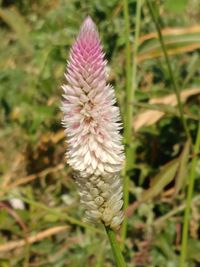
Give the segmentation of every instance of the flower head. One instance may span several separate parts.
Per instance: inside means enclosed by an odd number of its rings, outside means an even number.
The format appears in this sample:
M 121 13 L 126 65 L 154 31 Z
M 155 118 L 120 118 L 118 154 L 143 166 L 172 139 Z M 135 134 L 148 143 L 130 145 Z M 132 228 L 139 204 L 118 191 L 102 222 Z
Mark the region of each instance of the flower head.
M 124 160 L 123 149 L 120 132 L 121 127 L 119 107 L 115 106 L 116 100 L 114 91 L 111 85 L 107 84 L 107 77 L 105 67 L 107 62 L 104 58 L 98 32 L 94 23 L 90 17 L 87 17 L 82 26 L 75 42 L 71 49 L 69 59 L 65 76 L 67 81 L 62 87 L 64 91 L 62 106 L 62 110 L 64 114 L 63 121 L 67 138 L 67 151 L 66 155 L 68 163 L 75 172 L 75 176 L 79 189 L 81 200 L 86 207 L 86 214 L 87 218 L 93 221 L 102 221 L 113 228 L 117 228 L 120 224 L 123 218 L 123 214 L 121 208 L 123 204 L 122 197 L 122 189 L 119 174 Z

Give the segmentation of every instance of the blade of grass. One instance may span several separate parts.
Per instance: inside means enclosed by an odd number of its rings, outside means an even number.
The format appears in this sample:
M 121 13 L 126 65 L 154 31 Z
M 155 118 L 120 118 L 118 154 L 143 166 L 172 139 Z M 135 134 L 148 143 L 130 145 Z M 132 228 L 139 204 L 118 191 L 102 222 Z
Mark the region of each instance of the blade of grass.
M 140 203 L 145 202 L 153 198 L 159 194 L 160 194 L 167 184 L 169 184 L 174 178 L 177 172 L 179 165 L 179 158 L 177 158 L 167 163 L 156 176 L 152 179 L 151 183 L 152 183 L 151 187 L 143 192 L 141 196 Z
M 179 161 L 179 166 L 177 174 L 175 180 L 175 188 L 174 197 L 181 191 L 185 184 L 186 177 L 188 176 L 188 164 L 190 153 L 190 141 L 188 140 L 185 144 L 182 152 L 181 153 L 179 157 L 180 163 Z
M 188 232 L 190 216 L 190 212 L 192 200 L 193 193 L 194 189 L 195 173 L 197 162 L 198 157 L 197 156 L 200 149 L 200 124 L 199 122 L 198 129 L 195 145 L 194 148 L 194 155 L 195 155 L 192 160 L 191 169 L 189 177 L 189 181 L 187 195 L 186 206 L 184 216 L 183 228 L 182 235 L 181 253 L 180 258 L 180 267 L 184 267 L 186 266 L 185 263 L 187 255 L 187 250 L 188 236 Z
M 198 25 L 193 25 L 188 27 L 180 28 L 172 28 L 168 27 L 164 29 L 162 29 L 162 35 L 165 36 L 176 36 L 183 35 L 188 34 L 186 35 L 198 33 L 200 32 L 200 25 L 196 24 Z M 149 33 L 144 35 L 140 37 L 140 44 L 141 44 L 148 40 L 153 39 L 158 37 L 157 34 L 157 32 L 151 32 Z
M 168 50 L 168 56 L 173 56 L 183 54 L 188 52 L 192 52 L 200 48 L 200 44 L 199 43 L 197 44 L 193 43 L 195 44 L 184 45 L 177 47 L 168 47 L 167 52 Z M 142 53 L 140 51 L 138 58 L 138 62 L 142 62 L 148 60 L 158 58 L 163 56 L 163 52 L 158 49 L 156 49 L 150 52 L 148 52 Z
M 124 121 L 124 133 L 126 148 L 125 155 L 126 153 L 126 161 L 124 181 L 124 210 L 126 210 L 128 206 L 129 200 L 129 171 L 131 170 L 134 159 L 134 154 L 133 149 L 131 145 L 132 141 L 132 125 L 133 105 L 135 92 L 137 84 L 136 82 L 137 62 L 137 57 L 139 41 L 140 23 L 142 0 L 138 0 L 137 5 L 136 16 L 135 37 L 134 41 L 133 58 L 133 65 L 131 69 L 131 54 L 130 43 L 129 39 L 130 33 L 129 14 L 128 7 L 128 1 L 124 0 L 124 15 L 125 25 L 126 31 L 125 29 L 126 49 L 126 109 Z M 127 224 L 127 218 L 125 218 L 122 227 L 121 237 L 122 239 L 122 249 L 123 249 L 125 238 L 126 240 Z M 131 70 L 132 72 L 132 79 L 131 76 Z
M 168 55 L 166 47 L 164 41 L 160 26 L 159 22 L 153 7 L 151 2 L 150 0 L 146 0 L 147 4 L 149 10 L 155 25 L 155 27 L 156 27 L 159 39 L 163 52 L 166 62 L 171 80 L 173 88 L 175 94 L 177 99 L 178 107 L 182 124 L 186 134 L 186 135 L 190 141 L 191 140 L 190 133 L 185 119 L 184 114 L 183 107 L 181 101 L 179 88 L 178 88 L 176 80 L 174 76 L 173 72 Z
M 199 55 L 195 53 L 194 54 L 192 57 L 188 66 L 188 73 L 185 78 L 183 82 L 183 88 L 185 88 L 188 84 L 189 82 L 192 78 L 197 70 L 198 68 L 199 70 L 200 60 Z
M 196 34 L 189 35 L 189 34 L 175 36 L 171 35 L 173 36 L 167 35 L 169 36 L 163 36 L 163 38 L 166 48 L 177 48 L 182 47 L 186 45 L 193 44 L 199 44 L 200 38 L 200 33 L 196 33 Z M 149 53 L 153 52 L 154 51 L 159 51 L 160 47 L 160 43 L 159 39 L 156 38 L 148 40 L 148 42 L 142 44 L 142 46 L 140 46 L 140 54 Z M 161 32 L 162 34 L 162 31 Z
M 168 223 L 166 221 L 170 219 L 170 218 L 174 216 L 178 213 L 184 210 L 186 206 L 186 202 L 182 203 L 184 204 L 179 205 L 179 206 L 174 208 L 174 209 L 162 216 L 157 218 L 153 223 L 153 227 L 154 225 L 155 229 L 159 229 L 156 227 L 158 227 L 164 223 Z M 198 195 L 192 199 L 192 204 L 197 205 L 200 201 L 200 195 Z

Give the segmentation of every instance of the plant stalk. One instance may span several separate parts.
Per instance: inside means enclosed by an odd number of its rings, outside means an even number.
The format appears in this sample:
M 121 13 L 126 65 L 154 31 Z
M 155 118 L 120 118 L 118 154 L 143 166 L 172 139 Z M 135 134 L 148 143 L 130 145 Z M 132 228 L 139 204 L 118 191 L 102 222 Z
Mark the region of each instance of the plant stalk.
M 134 150 L 131 145 L 133 137 L 132 127 L 133 123 L 133 104 L 135 96 L 135 92 L 137 85 L 136 79 L 137 69 L 137 57 L 139 40 L 140 24 L 142 0 L 138 0 L 137 3 L 135 30 L 134 42 L 133 53 L 133 64 L 131 67 L 131 58 L 130 35 L 130 25 L 129 20 L 128 1 L 124 0 L 124 12 L 125 28 L 126 50 L 126 109 L 124 121 L 124 135 L 126 147 L 125 153 L 126 155 L 126 163 L 124 173 L 125 173 L 124 178 L 124 210 L 126 210 L 128 206 L 129 202 L 129 183 L 130 181 L 129 172 L 131 169 L 135 160 L 134 155 Z M 122 239 L 122 250 L 123 248 L 126 237 L 127 229 L 127 218 L 125 217 L 122 227 L 121 237 Z
M 164 41 L 161 30 L 159 22 L 152 6 L 152 4 L 150 0 L 146 0 L 147 4 L 149 10 L 155 25 L 160 43 L 162 48 L 165 59 L 169 73 L 172 82 L 172 86 L 177 99 L 178 106 L 180 118 L 184 129 L 186 134 L 186 135 L 190 141 L 192 141 L 191 138 L 189 130 L 185 119 L 184 114 L 183 108 L 180 96 L 180 92 L 175 78 L 173 72 L 170 62 L 166 47 Z
M 105 227 L 106 231 L 109 239 L 113 254 L 115 259 L 116 265 L 118 267 L 126 267 L 126 264 L 124 260 L 123 255 L 122 255 L 120 247 L 116 239 L 116 237 L 115 233 L 110 227 L 106 226 Z
M 196 164 L 197 166 L 198 153 L 200 149 L 200 123 L 199 123 L 196 140 L 194 148 L 194 155 L 195 155 L 192 160 L 191 167 L 191 169 L 189 177 L 189 182 L 188 187 L 186 204 L 184 216 L 183 227 L 182 236 L 181 253 L 180 258 L 180 262 L 179 266 L 181 267 L 185 267 L 186 266 L 185 263 L 187 257 L 187 253 L 188 233 L 189 227 L 190 213 L 192 201 L 192 198 L 194 190 L 195 174 Z

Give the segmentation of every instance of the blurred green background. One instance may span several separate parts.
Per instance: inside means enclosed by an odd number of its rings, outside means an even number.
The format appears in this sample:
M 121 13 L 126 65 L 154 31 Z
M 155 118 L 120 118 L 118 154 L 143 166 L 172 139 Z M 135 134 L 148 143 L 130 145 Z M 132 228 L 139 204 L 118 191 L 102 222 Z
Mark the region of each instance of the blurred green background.
M 97 228 L 81 225 L 84 211 L 79 204 L 79 199 L 71 173 L 65 162 L 64 155 L 66 147 L 60 122 L 62 117 L 60 106 L 63 78 L 70 47 L 73 43 L 82 21 L 89 14 L 97 24 L 108 61 L 109 81 L 114 85 L 122 116 L 124 116 L 125 84 L 125 36 L 123 10 L 123 1 L 109 0 L 88 0 L 84 1 L 72 0 L 0 0 L 0 175 L 0 266 L 5 267 L 31 266 L 58 267 L 66 266 L 75 267 L 108 267 L 115 266 L 110 249 L 105 236 L 98 232 Z M 190 154 L 178 113 L 176 100 L 171 86 L 171 82 L 153 21 L 144 1 L 142 9 L 141 29 L 138 56 L 137 87 L 134 103 L 133 132 L 133 146 L 135 153 L 135 162 L 131 171 L 130 198 L 128 233 L 125 250 L 125 256 L 128 266 L 163 267 L 177 267 L 180 248 L 181 234 L 187 177 L 187 170 L 190 166 L 190 161 L 194 155 Z M 200 100 L 200 0 L 154 0 L 154 6 L 158 14 L 174 75 L 181 91 L 180 95 L 184 106 L 184 112 L 192 137 L 195 138 L 200 114 L 199 108 Z M 200 266 L 200 196 L 200 159 L 198 159 L 189 233 L 188 267 Z M 129 7 L 131 28 L 130 41 L 133 46 L 135 24 L 136 0 L 129 0 Z M 179 164 L 173 165 L 174 158 Z M 143 204 L 137 205 L 142 198 Z

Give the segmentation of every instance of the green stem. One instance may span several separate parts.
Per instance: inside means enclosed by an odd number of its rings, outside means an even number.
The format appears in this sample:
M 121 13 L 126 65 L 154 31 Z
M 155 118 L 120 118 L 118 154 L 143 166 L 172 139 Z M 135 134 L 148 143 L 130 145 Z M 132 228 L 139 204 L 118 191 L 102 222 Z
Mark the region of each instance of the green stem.
M 106 231 L 109 239 L 113 254 L 116 262 L 116 266 L 119 267 L 126 267 L 126 263 L 125 262 L 122 254 L 121 251 L 120 247 L 116 239 L 115 232 L 109 227 L 105 226 Z
M 129 100 L 130 94 L 132 97 L 131 90 L 131 56 L 130 35 L 130 26 L 129 17 L 128 0 L 123 0 L 124 22 L 125 20 L 125 34 L 126 48 L 125 52 L 126 66 L 126 97 L 125 102 L 126 109 L 125 107 L 124 126 L 124 135 L 126 147 L 125 153 L 126 155 L 126 165 L 124 171 L 123 179 L 124 201 L 124 209 L 125 211 L 128 206 L 129 200 L 129 177 L 127 172 L 128 158 L 128 154 L 130 154 L 129 149 L 130 151 L 130 142 L 132 131 L 132 129 L 130 123 L 130 117 L 132 120 L 132 105 L 130 105 Z M 127 218 L 124 218 L 124 221 L 122 227 L 122 233 L 121 237 L 123 242 L 122 243 L 122 248 L 123 250 L 124 242 L 126 237 L 127 227 Z
M 189 223 L 190 217 L 190 213 L 192 198 L 194 189 L 195 173 L 197 162 L 198 157 L 197 156 L 200 149 L 200 123 L 199 123 L 197 135 L 195 144 L 194 149 L 194 155 L 195 155 L 192 160 L 191 169 L 189 177 L 188 191 L 187 194 L 186 206 L 184 216 L 183 228 L 182 235 L 181 253 L 180 258 L 180 267 L 184 267 L 187 255 L 187 251 L 188 235 Z
M 133 114 L 133 103 L 135 95 L 136 86 L 137 86 L 136 80 L 137 66 L 137 57 L 139 40 L 140 24 L 142 0 L 138 0 L 137 4 L 135 30 L 134 44 L 133 53 L 133 65 L 131 71 L 131 51 L 129 37 L 130 39 L 130 26 L 129 22 L 128 1 L 124 0 L 124 12 L 125 28 L 126 50 L 126 111 L 124 121 L 124 134 L 126 146 L 126 152 L 125 150 L 126 158 L 126 164 L 124 172 L 125 172 L 124 179 L 124 210 L 126 210 L 128 206 L 129 202 L 129 183 L 130 179 L 129 174 L 134 162 L 134 153 L 133 149 L 131 145 L 132 141 L 132 136 Z M 126 238 L 127 228 L 127 218 L 125 218 L 123 223 L 121 235 L 122 241 L 122 246 L 124 246 L 124 242 Z M 131 76 L 132 73 L 132 78 Z
M 159 40 L 162 48 L 165 59 L 168 69 L 169 73 L 172 83 L 173 89 L 177 99 L 178 107 L 181 121 L 187 137 L 191 140 L 191 138 L 189 130 L 185 119 L 184 114 L 183 108 L 180 96 L 180 92 L 175 78 L 173 72 L 170 62 L 166 47 L 164 41 L 161 30 L 159 22 L 157 17 L 152 6 L 152 4 L 150 0 L 146 0 L 149 10 L 155 25 L 158 35 Z

